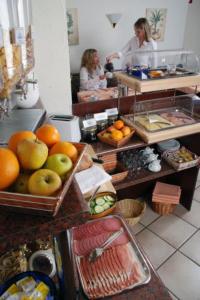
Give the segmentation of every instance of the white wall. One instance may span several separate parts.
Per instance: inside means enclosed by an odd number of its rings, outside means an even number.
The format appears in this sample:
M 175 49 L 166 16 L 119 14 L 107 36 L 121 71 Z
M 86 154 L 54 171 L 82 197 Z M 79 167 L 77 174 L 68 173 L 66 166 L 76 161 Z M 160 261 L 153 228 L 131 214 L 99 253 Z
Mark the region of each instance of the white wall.
M 133 35 L 133 23 L 140 17 L 144 17 L 146 8 L 168 8 L 165 38 L 164 42 L 159 42 L 158 47 L 160 49 L 183 48 L 184 33 L 188 4 L 187 0 L 137 0 L 70 0 L 66 0 L 66 4 L 67 8 L 78 8 L 79 20 L 79 36 L 80 38 L 79 45 L 70 46 L 70 60 L 71 72 L 79 72 L 81 58 L 83 51 L 87 48 L 96 48 L 99 50 L 102 64 L 104 64 L 106 55 L 121 48 Z M 122 13 L 122 17 L 114 30 L 105 15 L 109 13 Z M 115 67 L 120 67 L 120 62 L 115 60 Z
M 196 53 L 200 56 L 200 0 L 193 0 L 192 4 L 189 4 L 188 7 L 187 19 L 186 23 L 184 39 L 184 48 L 193 50 Z
M 70 75 L 69 56 L 67 34 L 66 16 L 65 14 L 66 8 L 65 0 L 32 0 L 33 21 L 34 25 L 35 37 L 34 43 L 35 59 L 36 64 L 35 67 L 35 72 L 39 82 L 40 92 L 41 99 L 48 113 L 56 112 L 57 113 L 64 113 L 68 114 L 71 113 L 71 94 Z

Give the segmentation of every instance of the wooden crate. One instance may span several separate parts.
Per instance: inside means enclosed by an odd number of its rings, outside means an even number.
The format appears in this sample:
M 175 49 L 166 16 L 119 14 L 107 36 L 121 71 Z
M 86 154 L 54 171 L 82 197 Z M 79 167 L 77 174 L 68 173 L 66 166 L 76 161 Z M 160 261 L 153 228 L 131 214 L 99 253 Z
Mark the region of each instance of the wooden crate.
M 0 191 L 0 207 L 4 207 L 7 210 L 11 210 L 15 212 L 35 214 L 45 215 L 56 216 L 61 205 L 67 192 L 81 160 L 86 148 L 86 144 L 80 143 L 73 143 L 77 148 L 79 153 L 78 158 L 71 172 L 66 181 L 63 185 L 61 190 L 54 196 L 38 196 L 29 194 L 25 194 L 15 193 L 4 191 Z

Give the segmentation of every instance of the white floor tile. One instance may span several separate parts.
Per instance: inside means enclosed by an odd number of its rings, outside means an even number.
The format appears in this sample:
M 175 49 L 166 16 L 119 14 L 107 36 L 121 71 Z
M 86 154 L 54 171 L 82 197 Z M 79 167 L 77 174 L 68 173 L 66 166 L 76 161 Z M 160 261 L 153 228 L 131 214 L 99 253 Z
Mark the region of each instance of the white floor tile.
M 194 194 L 193 199 L 200 202 L 200 185 L 197 189 L 196 187 Z
M 157 220 L 149 226 L 150 229 L 157 234 L 166 241 L 176 248 L 177 248 L 187 240 L 196 230 L 197 229 L 180 218 L 174 215 L 166 215 L 168 216 L 163 216 Z
M 140 231 L 144 229 L 144 226 L 142 224 L 138 223 L 133 226 L 131 226 L 132 229 L 135 234 L 139 233 Z
M 176 252 L 166 263 L 159 268 L 158 273 L 166 286 L 170 290 L 179 298 L 182 300 L 200 300 L 200 287 L 199 289 L 200 282 L 199 277 L 200 279 L 200 267 L 187 258 L 183 254 Z
M 147 229 L 146 229 L 136 235 L 137 240 L 139 241 L 145 252 L 149 258 L 154 267 L 157 268 L 176 250 L 172 247 L 153 233 Z
M 186 255 L 194 261 L 200 265 L 200 231 L 198 231 L 195 235 L 190 238 L 180 249 L 181 252 Z
M 146 210 L 142 218 L 141 217 L 140 223 L 141 223 L 145 226 L 147 226 L 159 217 L 160 217 L 160 215 L 153 211 L 151 207 L 148 205 L 147 204 Z
M 175 210 L 174 213 L 176 215 L 180 217 L 194 226 L 198 228 L 200 228 L 200 202 L 194 201 L 193 199 L 192 206 L 192 207 L 190 211 L 189 211 L 184 207 L 182 205 L 178 205 Z

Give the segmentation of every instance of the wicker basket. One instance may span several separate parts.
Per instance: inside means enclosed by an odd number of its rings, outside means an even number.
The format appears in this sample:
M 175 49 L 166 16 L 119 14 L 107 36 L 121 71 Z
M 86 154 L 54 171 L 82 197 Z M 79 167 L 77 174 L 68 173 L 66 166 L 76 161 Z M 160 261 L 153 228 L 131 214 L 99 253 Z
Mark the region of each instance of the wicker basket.
M 134 225 L 138 223 L 146 208 L 146 203 L 144 202 L 142 202 L 136 199 L 125 199 L 123 200 L 117 201 L 116 206 L 115 212 L 120 213 L 126 220 L 128 224 L 133 226 Z
M 161 215 L 166 215 L 171 214 L 174 210 L 176 208 L 177 204 L 164 203 L 156 202 L 152 202 L 153 210 L 157 213 Z

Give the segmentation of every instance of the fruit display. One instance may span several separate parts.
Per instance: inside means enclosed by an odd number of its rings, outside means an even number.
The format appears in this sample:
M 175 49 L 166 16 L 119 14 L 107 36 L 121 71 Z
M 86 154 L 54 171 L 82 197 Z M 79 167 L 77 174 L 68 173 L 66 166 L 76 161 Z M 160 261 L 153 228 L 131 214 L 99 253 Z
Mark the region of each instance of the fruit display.
M 98 134 L 98 138 L 103 142 L 110 144 L 110 145 L 118 147 L 124 145 L 131 137 L 134 134 L 135 130 L 135 129 L 129 126 L 125 125 L 124 121 L 120 120 L 118 120 L 114 122 L 114 124 Z
M 30 131 L 20 131 L 13 134 L 9 139 L 8 144 L 8 148 L 0 148 L 0 171 L 2 176 L 0 178 L 0 191 L 7 191 L 17 193 L 36 195 L 47 196 L 55 195 L 55 193 L 59 191 L 66 180 L 73 169 L 79 154 L 79 150 L 72 143 L 65 141 L 60 141 L 60 134 L 57 129 L 57 128 L 50 124 L 46 124 L 37 129 L 36 134 Z

